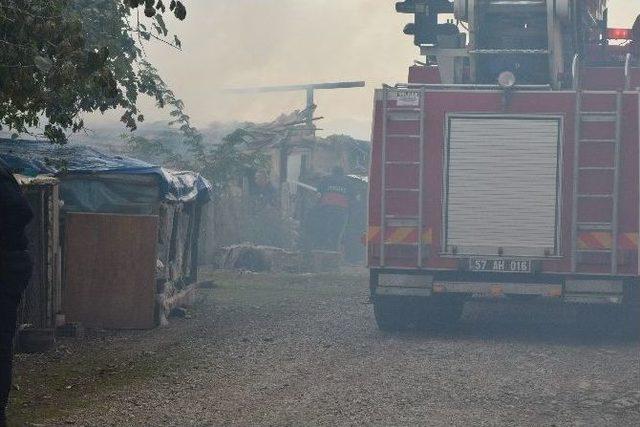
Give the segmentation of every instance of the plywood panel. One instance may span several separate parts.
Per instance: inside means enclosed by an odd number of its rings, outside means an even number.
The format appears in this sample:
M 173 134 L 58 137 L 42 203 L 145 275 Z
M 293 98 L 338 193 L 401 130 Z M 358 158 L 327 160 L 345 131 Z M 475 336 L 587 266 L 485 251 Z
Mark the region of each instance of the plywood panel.
M 65 223 L 65 276 L 63 308 L 69 321 L 82 323 L 88 327 L 112 329 L 146 329 L 154 327 L 155 293 L 155 277 L 157 250 L 158 220 L 157 216 L 138 216 L 103 214 L 67 214 Z

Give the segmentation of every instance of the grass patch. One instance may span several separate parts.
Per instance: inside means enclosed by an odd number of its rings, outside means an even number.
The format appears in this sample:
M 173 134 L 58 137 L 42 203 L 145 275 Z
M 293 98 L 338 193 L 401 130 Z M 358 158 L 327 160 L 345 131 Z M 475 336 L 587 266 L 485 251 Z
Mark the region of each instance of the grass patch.
M 76 411 L 103 403 L 100 398 L 107 394 L 170 372 L 176 372 L 180 367 L 181 352 L 179 348 L 172 348 L 167 352 L 144 352 L 127 357 L 120 354 L 113 354 L 106 351 L 97 352 L 90 349 L 82 349 L 80 354 L 71 357 L 45 361 L 29 360 L 22 364 L 16 373 L 16 383 L 19 388 L 12 391 L 8 415 L 12 425 L 25 425 L 42 423 L 53 419 L 60 420 L 72 416 Z M 39 356 L 28 356 L 33 359 Z M 40 356 L 45 359 L 49 356 Z

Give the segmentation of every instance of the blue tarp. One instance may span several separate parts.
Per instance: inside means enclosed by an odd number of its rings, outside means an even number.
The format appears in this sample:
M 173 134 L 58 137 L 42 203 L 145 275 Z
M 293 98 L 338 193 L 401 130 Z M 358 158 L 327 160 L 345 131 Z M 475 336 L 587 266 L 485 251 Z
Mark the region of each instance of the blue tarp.
M 70 144 L 62 146 L 45 142 L 4 139 L 0 139 L 0 158 L 6 162 L 15 172 L 28 176 L 49 175 L 60 177 L 71 175 L 153 175 L 158 178 L 160 185 L 160 196 L 168 200 L 186 202 L 198 199 L 207 200 L 212 188 L 211 184 L 199 174 L 192 172 L 184 171 L 176 172 L 135 159 L 122 156 L 104 154 L 90 147 Z

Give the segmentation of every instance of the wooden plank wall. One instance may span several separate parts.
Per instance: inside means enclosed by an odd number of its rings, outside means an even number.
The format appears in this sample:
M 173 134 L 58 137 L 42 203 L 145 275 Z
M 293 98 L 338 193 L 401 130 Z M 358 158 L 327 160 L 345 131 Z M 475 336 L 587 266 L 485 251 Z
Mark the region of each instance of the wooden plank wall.
M 147 329 L 155 327 L 156 262 L 157 254 L 158 216 L 99 214 L 66 214 L 65 225 L 65 281 L 63 293 L 63 307 L 68 322 L 81 322 L 85 327 L 112 329 Z
M 27 227 L 27 234 L 29 242 L 29 247 L 34 263 L 34 269 L 29 285 L 24 294 L 18 312 L 18 323 L 31 325 L 38 328 L 51 328 L 55 326 L 55 316 L 61 309 L 61 283 L 59 262 L 60 258 L 59 225 L 59 206 L 58 185 L 51 178 L 43 180 L 47 182 L 29 182 L 21 186 L 35 214 L 35 218 Z

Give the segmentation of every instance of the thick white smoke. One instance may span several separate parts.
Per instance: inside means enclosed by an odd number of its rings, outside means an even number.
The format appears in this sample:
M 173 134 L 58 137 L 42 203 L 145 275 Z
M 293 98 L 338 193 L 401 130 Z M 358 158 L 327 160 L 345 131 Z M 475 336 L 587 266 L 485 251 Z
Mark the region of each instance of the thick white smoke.
M 175 52 L 161 44 L 153 44 L 146 51 L 178 95 L 185 100 L 189 112 L 198 126 L 203 127 L 213 121 L 247 120 L 266 121 L 285 111 L 304 106 L 304 93 L 245 95 L 227 95 L 219 93 L 219 88 L 346 80 L 367 80 L 367 88 L 322 92 L 318 93 L 316 100 L 320 107 L 318 114 L 328 117 L 318 125 L 331 133 L 344 132 L 368 139 L 370 128 L 372 90 L 383 82 L 392 83 L 406 81 L 407 68 L 419 55 L 410 38 L 401 33 L 404 26 L 412 16 L 395 14 L 393 0 L 192 0 L 187 2 L 189 14 L 185 22 L 170 21 L 171 27 L 183 40 L 184 52 Z M 611 6 L 612 26 L 630 26 L 640 9 L 639 1 L 612 1 Z M 145 109 L 149 119 L 162 119 L 167 116 L 150 106 Z

